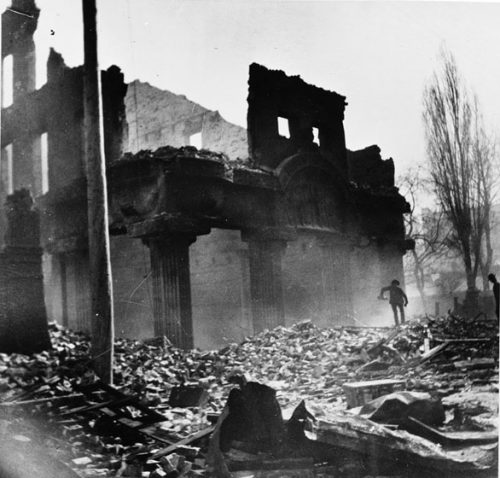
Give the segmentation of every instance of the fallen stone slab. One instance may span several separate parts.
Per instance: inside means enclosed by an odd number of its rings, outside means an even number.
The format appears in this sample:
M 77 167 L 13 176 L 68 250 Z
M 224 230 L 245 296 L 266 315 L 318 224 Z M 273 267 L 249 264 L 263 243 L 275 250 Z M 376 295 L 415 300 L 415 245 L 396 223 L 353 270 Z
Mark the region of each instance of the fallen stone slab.
M 439 398 L 433 398 L 430 394 L 423 392 L 417 392 L 401 391 L 385 395 L 369 402 L 362 407 L 358 414 L 377 422 L 385 424 L 401 424 L 406 422 L 409 417 L 412 417 L 427 425 L 442 425 L 445 419 L 445 413 L 444 408 Z

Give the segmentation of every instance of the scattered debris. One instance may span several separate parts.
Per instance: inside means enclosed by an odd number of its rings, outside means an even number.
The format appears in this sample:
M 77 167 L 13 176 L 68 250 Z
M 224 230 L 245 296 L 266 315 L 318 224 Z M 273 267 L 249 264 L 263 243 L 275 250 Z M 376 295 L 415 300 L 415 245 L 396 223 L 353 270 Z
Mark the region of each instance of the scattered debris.
M 260 404 L 267 395 L 273 405 L 260 418 L 253 412 L 244 419 L 228 420 L 220 442 L 233 468 L 229 473 L 267 469 L 268 477 L 280 466 L 295 476 L 365 476 L 353 464 L 362 452 L 354 447 L 343 449 L 334 464 L 328 462 L 332 452 L 332 428 L 347 420 L 363 421 L 365 429 L 396 433 L 399 441 L 410 436 L 432 444 L 463 443 L 463 438 L 452 433 L 482 433 L 474 438 L 488 445 L 498 417 L 498 323 L 480 318 L 469 320 L 452 317 L 424 318 L 403 324 L 396 329 L 351 327 L 321 329 L 308 322 L 267 331 L 218 351 L 180 351 L 163 337 L 143 342 L 120 339 L 115 344 L 115 386 L 107 387 L 97 381 L 90 367 L 88 338 L 53 324 L 49 327 L 54 350 L 28 356 L 0 354 L 0 433 L 25 437 L 46 447 L 54 457 L 84 476 L 207 476 L 208 437 L 220 436 L 220 425 L 228 415 L 227 403 L 229 396 L 232 410 L 246 410 L 246 404 Z M 396 388 L 374 389 L 361 400 L 348 383 L 404 383 L 406 391 L 425 392 L 441 398 L 446 415 L 445 424 L 437 429 L 412 415 L 395 430 L 346 413 L 347 405 L 358 406 L 379 395 L 393 392 Z M 477 403 L 473 397 L 483 397 L 491 402 L 487 407 Z M 314 440 L 327 430 L 330 437 L 323 443 Z M 484 468 L 491 467 L 488 450 L 484 450 Z M 429 353 L 423 352 L 424 339 L 431 336 Z M 260 456 L 250 445 L 261 440 Z M 254 424 L 260 420 L 268 427 L 247 426 L 246 420 Z M 476 471 L 477 457 L 465 460 Z M 280 443 L 271 457 L 272 443 Z M 288 419 L 280 421 L 281 408 Z M 276 436 L 268 434 L 269 430 L 279 430 Z M 380 366 L 365 366 L 376 361 Z M 239 383 L 233 371 L 239 372 Z M 261 456 L 264 449 L 268 458 Z

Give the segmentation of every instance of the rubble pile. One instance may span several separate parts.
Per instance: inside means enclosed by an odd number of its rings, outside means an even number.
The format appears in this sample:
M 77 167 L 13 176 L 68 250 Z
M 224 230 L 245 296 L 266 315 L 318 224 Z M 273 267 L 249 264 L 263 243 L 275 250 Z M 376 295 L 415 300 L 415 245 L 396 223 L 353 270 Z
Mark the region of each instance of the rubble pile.
M 164 146 L 153 151 L 149 150 L 142 150 L 134 154 L 130 153 L 126 153 L 116 162 L 131 161 L 146 161 L 160 158 L 164 160 L 198 159 L 215 161 L 224 165 L 225 172 L 228 178 L 232 178 L 232 170 L 237 169 L 253 170 L 252 169 L 249 157 L 239 158 L 229 158 L 226 154 L 219 152 L 215 152 L 205 149 L 198 149 L 193 146 L 184 146 L 180 147 Z M 263 171 L 259 170 L 260 174 Z
M 418 321 L 412 321 L 402 327 L 401 331 L 390 343 L 403 354 L 407 353 L 411 360 L 403 367 L 407 390 L 434 392 L 443 397 L 473 386 L 483 386 L 494 392 L 498 392 L 498 322 L 482 318 L 468 319 L 451 316 L 446 317 L 424 318 Z M 427 339 L 430 350 L 426 352 L 421 350 Z
M 450 399 L 450 404 L 458 392 L 477 387 L 483 392 L 498 392 L 498 323 L 479 318 L 469 320 L 451 317 L 427 317 L 411 321 L 397 329 L 344 327 L 321 329 L 309 322 L 267 331 L 218 351 L 182 351 L 175 348 L 163 337 L 143 342 L 124 339 L 116 340 L 114 386 L 124 395 L 136 397 L 138 402 L 165 416 L 157 428 L 173 443 L 204 433 L 222 410 L 233 385 L 229 379 L 236 371 L 251 380 L 263 383 L 277 391 L 277 400 L 284 411 L 294 408 L 303 399 L 316 416 L 325 417 L 333 410 L 346 409 L 346 400 L 342 386 L 347 382 L 387 377 L 405 380 L 407 390 L 431 392 Z M 70 400 L 73 394 L 78 394 L 81 386 L 95 380 L 89 357 L 89 340 L 85 335 L 73 332 L 52 323 L 50 328 L 53 350 L 30 356 L 0 354 L 0 401 L 2 405 L 27 402 L 23 407 L 1 407 L 4 421 L 10 421 L 8 426 L 18 434 L 31 426 L 20 417 L 51 417 L 52 402 Z M 119 436 L 101 436 L 107 425 L 94 418 L 86 428 L 72 423 L 45 430 L 51 438 L 44 438 L 45 442 L 53 440 L 61 460 L 88 476 L 115 476 L 124 465 L 131 474 L 132 461 L 128 458 L 144 452 L 150 456 L 163 447 L 153 438 L 141 437 L 138 443 Z M 198 448 L 187 445 L 156 460 L 145 476 L 167 476 L 165 470 L 176 471 L 176 476 L 199 476 L 203 475 L 204 459 Z M 173 389 L 190 386 L 204 389 L 203 398 L 188 407 L 172 406 L 171 397 Z
M 182 158 L 207 159 L 223 163 L 228 161 L 226 154 L 211 151 L 204 149 L 198 149 L 193 146 L 183 146 L 178 148 L 171 146 L 164 146 L 155 150 L 154 152 L 150 150 L 142 150 L 135 154 L 129 153 L 125 153 L 120 161 L 138 161 L 136 160 L 145 161 L 150 160 L 156 157 L 166 160 L 172 160 Z

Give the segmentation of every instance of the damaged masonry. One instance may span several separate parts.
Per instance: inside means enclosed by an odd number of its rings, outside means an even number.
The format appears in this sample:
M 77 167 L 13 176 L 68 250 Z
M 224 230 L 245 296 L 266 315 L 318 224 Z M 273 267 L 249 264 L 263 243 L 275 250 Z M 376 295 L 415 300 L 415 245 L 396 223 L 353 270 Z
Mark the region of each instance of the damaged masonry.
M 111 236 L 111 258 L 117 335 L 142 338 L 168 333 L 175 346 L 217 347 L 272 326 L 300 320 L 305 314 L 314 316 L 318 323 L 350 324 L 384 306 L 376 298 L 379 284 L 402 276 L 402 255 L 409 246 L 404 237 L 403 214 L 409 207 L 395 189 L 393 160 L 382 160 L 376 146 L 352 153 L 346 149 L 343 128 L 345 98 L 309 85 L 297 78 L 254 65 L 250 67 L 248 121 L 248 158 L 240 159 L 187 147 L 173 148 L 197 129 L 211 130 L 198 119 L 207 115 L 194 106 L 133 83 L 133 97 L 138 96 L 138 110 L 125 98 L 127 87 L 118 68 L 112 67 L 102 74 L 105 148 L 108 171 Z M 52 51 L 48 61 L 48 81 L 41 89 L 22 95 L 3 111 L 2 144 L 13 170 L 5 169 L 13 189 L 29 188 L 39 209 L 44 266 L 44 287 L 49 316 L 74 329 L 90 332 L 90 300 L 85 165 L 82 142 L 83 114 L 82 68 L 66 68 L 60 55 Z M 216 135 L 205 134 L 207 145 L 231 152 L 243 150 L 228 140 L 213 139 L 235 130 L 214 119 Z M 122 154 L 131 145 L 158 147 L 157 125 L 164 121 L 160 136 L 165 144 L 156 150 Z M 136 118 L 155 130 L 140 137 L 130 126 Z M 166 104 L 167 113 L 144 107 L 146 100 Z M 288 121 L 290 138 L 279 135 L 278 118 Z M 39 150 L 42 137 L 47 141 L 47 156 L 42 162 Z M 43 161 L 46 183 L 42 189 L 40 173 Z M 205 320 L 206 310 L 211 310 L 214 320 Z M 187 109 L 194 111 L 194 118 L 183 113 Z M 167 296 L 181 298 L 167 304 Z M 174 112 L 182 119 L 172 124 Z M 318 130 L 318 141 L 314 142 L 313 130 Z
M 34 89 L 35 52 L 33 39 L 39 12 L 33 0 L 15 0 L 2 16 L 2 59 L 13 56 L 13 103 L 2 109 L 2 166 L 0 199 L 7 207 L 0 214 L 3 246 L 0 256 L 0 475 L 7 475 L 139 477 L 340 477 L 497 476 L 498 324 L 483 315 L 473 319 L 454 316 L 416 318 L 397 328 L 358 327 L 365 317 L 376 317 L 386 304 L 376 300 L 381 285 L 403 275 L 402 255 L 414 245 L 405 236 L 403 216 L 410 208 L 395 186 L 393 159 L 382 160 L 377 145 L 353 152 L 346 148 L 343 122 L 347 98 L 254 63 L 249 67 L 247 131 L 189 100 L 137 81 L 127 85 L 118 66 L 101 72 L 106 167 L 116 332 L 113 386 L 102 382 L 94 375 L 87 334 L 91 331 L 91 290 L 84 143 L 84 68 L 67 68 L 61 55 L 51 49 L 46 85 Z M 199 149 L 191 144 L 201 134 Z

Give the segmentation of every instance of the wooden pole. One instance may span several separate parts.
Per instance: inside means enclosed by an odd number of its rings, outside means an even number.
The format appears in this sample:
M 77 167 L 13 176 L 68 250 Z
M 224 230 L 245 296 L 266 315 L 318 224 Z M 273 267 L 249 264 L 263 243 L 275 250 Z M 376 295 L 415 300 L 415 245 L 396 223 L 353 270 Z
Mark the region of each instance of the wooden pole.
M 112 384 L 113 343 L 114 337 L 112 279 L 110 261 L 106 175 L 104 144 L 101 87 L 97 50 L 97 19 L 96 0 L 83 0 L 84 46 L 84 147 L 87 171 L 88 225 L 90 270 L 92 305 L 92 336 L 91 349 L 95 371 L 104 382 Z

